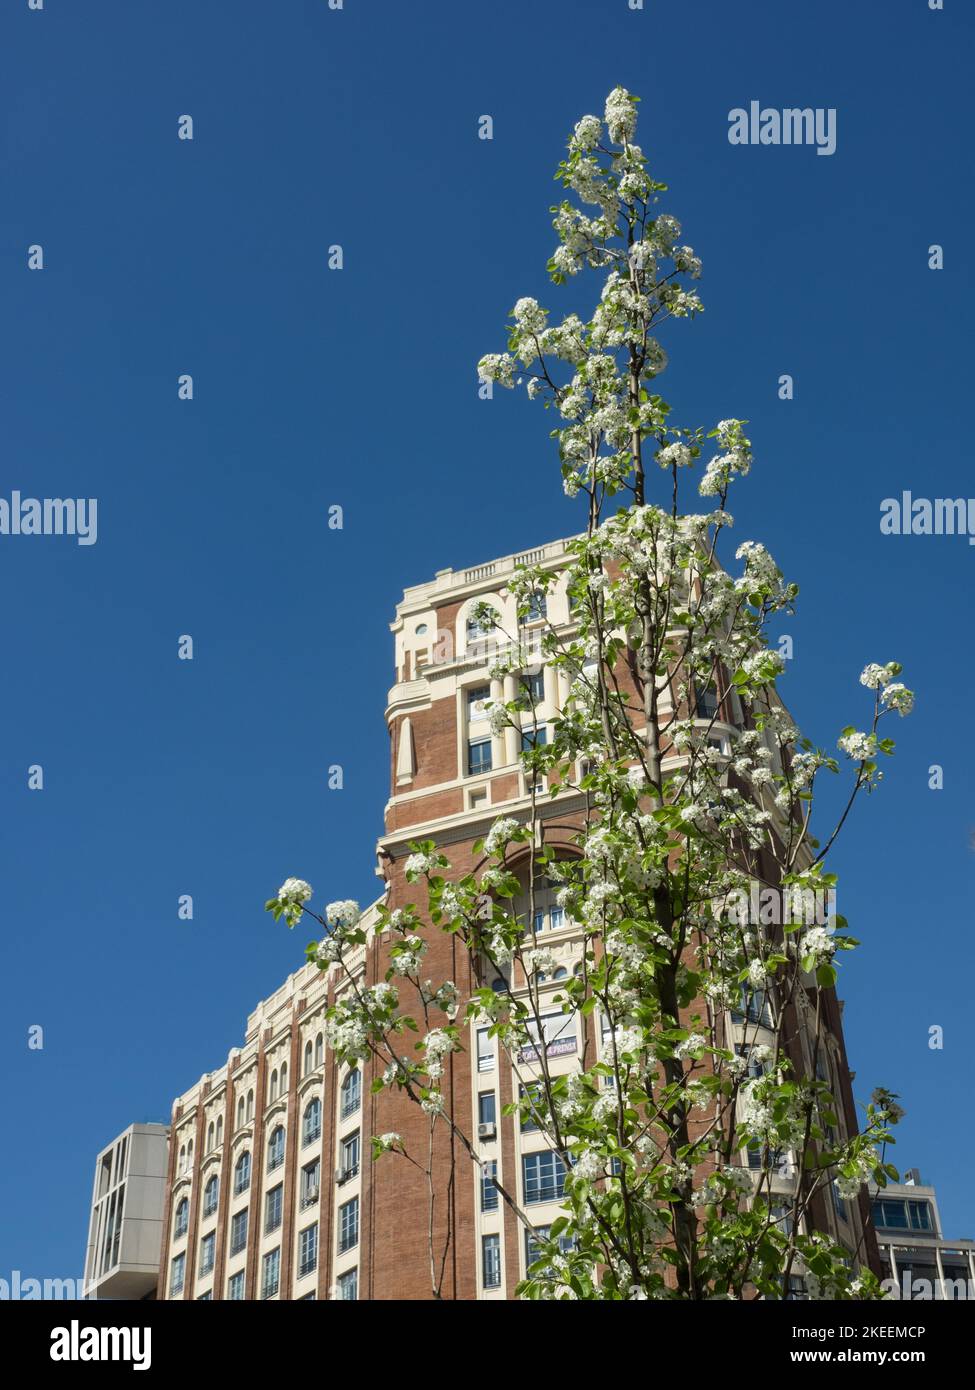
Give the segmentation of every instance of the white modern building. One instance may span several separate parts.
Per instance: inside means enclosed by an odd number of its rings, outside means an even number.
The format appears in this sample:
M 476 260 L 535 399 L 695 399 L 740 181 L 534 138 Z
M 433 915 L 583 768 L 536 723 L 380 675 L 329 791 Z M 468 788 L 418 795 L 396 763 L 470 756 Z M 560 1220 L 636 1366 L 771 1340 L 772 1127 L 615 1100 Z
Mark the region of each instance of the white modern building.
M 169 1128 L 162 1124 L 133 1124 L 97 1156 L 85 1269 L 84 1298 L 102 1300 L 154 1298 L 159 1269 L 166 1192 Z
M 951 1240 L 944 1237 L 934 1187 L 922 1183 L 919 1171 L 913 1168 L 906 1173 L 903 1182 L 872 1191 L 872 1216 L 884 1269 L 883 1277 L 894 1298 L 917 1300 L 954 1300 L 975 1298 L 975 1241 L 969 1239 Z

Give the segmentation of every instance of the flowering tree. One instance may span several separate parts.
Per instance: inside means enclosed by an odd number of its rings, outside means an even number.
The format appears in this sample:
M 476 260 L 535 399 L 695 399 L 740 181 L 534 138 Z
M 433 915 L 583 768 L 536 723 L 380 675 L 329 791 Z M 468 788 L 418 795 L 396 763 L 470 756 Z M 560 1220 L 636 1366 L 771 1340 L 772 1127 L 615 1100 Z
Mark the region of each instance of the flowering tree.
M 672 216 L 655 208 L 662 191 L 634 140 L 637 99 L 618 87 L 607 99 L 604 118 L 585 116 L 576 126 L 558 176 L 591 215 L 566 198 L 554 212 L 559 242 L 547 269 L 558 286 L 591 269 L 603 278 L 598 304 L 587 322 L 573 313 L 555 325 L 533 298 L 517 300 L 506 351 L 480 360 L 481 379 L 526 391 L 555 411 L 564 492 L 586 502 L 586 532 L 567 547 L 572 626 L 543 636 L 544 659 L 570 677 L 570 695 L 549 739 L 522 754 L 534 788 L 527 818 L 498 820 L 480 846 L 481 867 L 456 881 L 434 843 L 415 844 L 406 876 L 427 891 L 425 909 L 380 910 L 379 925 L 392 939 L 385 981 L 365 988 L 347 962 L 367 938 L 355 903 L 341 902 L 311 914 L 309 885 L 290 878 L 266 906 L 292 926 L 309 913 L 326 933 L 308 947 L 308 958 L 345 974 L 347 990 L 329 1013 L 328 1042 L 343 1061 L 378 1058 L 382 1087 L 396 1088 L 454 1134 L 474 1164 L 481 1155 L 440 1089 L 446 1061 L 470 1036 L 459 1020 L 488 1025 L 525 1083 L 512 1109 L 542 1130 L 564 1171 L 564 1203 L 519 1291 L 528 1298 L 783 1298 L 800 1272 L 814 1297 L 871 1297 L 880 1292 L 858 1249 L 848 1250 L 815 1225 L 823 1194 L 857 1200 L 864 1183 L 896 1176 L 882 1152 L 899 1113 L 889 1093 L 876 1092 L 859 1134 L 848 1132 L 824 1055 L 838 954 L 856 946 L 841 916 L 815 910 L 836 888 L 825 862 L 854 801 L 880 782 L 879 760 L 894 749 L 881 724 L 913 705 L 896 663 L 867 665 L 860 679 L 872 702 L 865 728 L 842 731 L 841 760 L 801 738 L 776 691 L 784 663 L 769 644 L 769 624 L 797 598 L 765 548 L 751 541 L 737 546 L 735 574 L 717 559 L 731 485 L 750 472 L 752 457 L 744 420 L 723 420 L 710 433 L 676 426 L 655 384 L 667 361 L 655 334 L 668 319 L 693 317 L 703 308 L 694 288 L 702 266 Z M 577 970 L 555 997 L 565 1014 L 600 1017 L 604 1047 L 572 1071 L 553 1070 L 542 1039 L 541 982 L 555 964 L 534 931 L 536 872 L 558 885 L 558 901 L 584 943 Z M 424 977 L 430 931 L 454 933 L 472 955 L 478 980 L 501 972 L 504 991 L 484 987 L 463 1000 L 454 982 Z M 572 790 L 586 797 L 572 853 L 554 850 L 536 832 L 540 787 L 548 797 Z M 818 841 L 811 830 L 814 791 L 821 775 L 849 776 L 849 798 L 836 826 Z M 521 617 L 536 611 L 553 573 L 527 565 L 513 581 Z M 683 496 L 712 440 L 713 451 L 696 484 L 707 511 L 682 512 Z M 532 706 L 527 693 L 491 710 L 496 732 Z M 394 1133 L 373 1139 L 374 1156 L 390 1150 L 423 1165 Z M 492 675 L 520 669 L 516 646 Z M 515 868 L 527 852 L 535 866 L 524 885 Z M 529 1225 L 513 1193 L 499 1184 L 500 1196 Z M 430 1244 L 431 1287 L 439 1290 L 438 1254 Z M 528 913 L 513 911 L 519 893 L 528 893 Z M 664 482 L 666 505 L 647 499 Z

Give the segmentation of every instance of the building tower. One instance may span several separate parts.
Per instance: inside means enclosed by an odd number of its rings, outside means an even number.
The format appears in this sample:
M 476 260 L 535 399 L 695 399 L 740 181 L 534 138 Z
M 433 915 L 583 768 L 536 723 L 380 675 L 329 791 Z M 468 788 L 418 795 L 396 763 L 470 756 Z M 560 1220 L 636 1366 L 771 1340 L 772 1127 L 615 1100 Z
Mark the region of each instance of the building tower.
M 564 578 L 568 542 L 558 542 L 461 571 L 441 570 L 432 581 L 406 589 L 394 619 L 395 681 L 388 698 L 391 787 L 377 859 L 384 893 L 363 916 L 369 939 L 346 964 L 364 986 L 381 982 L 389 965 L 389 934 L 377 930 L 377 907 L 426 906 L 423 887 L 406 881 L 405 866 L 412 842 L 434 840 L 457 877 L 477 867 L 474 845 L 501 815 L 527 821 L 534 805 L 537 844 L 515 865 L 526 891 L 513 910 L 526 913 L 528 875 L 534 872 L 534 923 L 557 961 L 543 988 L 541 1036 L 515 1060 L 500 1052 L 485 1030 L 470 1025 L 464 1051 L 448 1055 L 443 1090 L 458 1125 L 477 1141 L 479 1168 L 442 1123 L 435 1126 L 430 1165 L 433 1181 L 397 1153 L 369 1159 L 370 1137 L 395 1130 L 410 1153 L 427 1156 L 431 1125 L 418 1106 L 395 1090 L 373 1090 L 379 1065 L 340 1066 L 324 1043 L 325 1012 L 346 988 L 337 970 L 304 965 L 250 1015 L 243 1046 L 174 1103 L 160 1298 L 509 1299 L 533 1258 L 532 1239 L 494 1189 L 493 1176 L 514 1194 L 536 1230 L 549 1226 L 559 1212 L 562 1171 L 540 1132 L 502 1113 L 530 1077 L 542 1047 L 553 1075 L 595 1063 L 605 1044 L 598 1011 L 584 1019 L 544 1005 L 583 957 L 582 929 L 566 918 L 532 860 L 542 843 L 567 853 L 585 810 L 582 793 L 534 794 L 519 754 L 532 740 L 545 741 L 555 715 L 569 697 L 566 677 L 541 660 L 537 640 L 546 623 L 568 636 L 574 624 Z M 855 1133 L 856 1121 L 837 999 L 825 990 L 819 1026 L 802 990 L 784 1029 L 798 1071 L 830 1080 L 846 1134 Z M 453 937 L 431 927 L 423 973 L 436 983 L 452 979 L 462 993 L 502 984 Z M 816 1199 L 811 1224 L 841 1239 L 857 1260 L 879 1269 L 865 1194 L 857 1203 Z M 498 646 L 513 636 L 519 645 L 534 708 L 524 713 L 523 728 L 493 734 L 485 703 L 515 698 L 517 676 L 491 677 Z M 523 563 L 555 572 L 546 600 L 519 622 L 509 584 Z M 752 1013 L 727 1015 L 726 1045 L 772 1040 L 765 1004 Z M 704 711 L 713 736 L 729 751 L 744 719 L 735 695 L 725 708 Z M 496 626 L 474 620 L 473 609 L 486 601 L 497 612 Z M 785 1167 L 775 1182 L 785 1204 L 795 1180 Z M 526 984 L 517 974 L 503 983 L 516 992 Z

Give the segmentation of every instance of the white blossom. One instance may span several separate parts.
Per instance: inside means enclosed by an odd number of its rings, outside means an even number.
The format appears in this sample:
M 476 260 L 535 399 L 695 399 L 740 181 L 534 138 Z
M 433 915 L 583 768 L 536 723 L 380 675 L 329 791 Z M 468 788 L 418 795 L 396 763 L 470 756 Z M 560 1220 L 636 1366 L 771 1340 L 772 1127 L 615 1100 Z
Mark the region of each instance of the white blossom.
M 841 736 L 837 743 L 840 749 L 847 753 L 850 758 L 856 761 L 865 761 L 873 758 L 877 751 L 877 742 L 875 734 L 862 732 L 853 732 L 847 735 Z
M 338 930 L 350 930 L 356 925 L 360 917 L 360 911 L 359 904 L 353 900 L 341 900 L 329 904 L 326 908 L 325 913 L 326 920 Z
M 800 956 L 804 959 L 811 956 L 814 962 L 814 966 L 831 960 L 836 950 L 836 943 L 830 931 L 824 927 L 815 927 L 804 933 L 801 939 L 799 950 Z
M 495 821 L 484 840 L 484 849 L 487 854 L 494 855 L 511 841 L 520 828 L 519 822 L 509 817 L 503 817 Z
M 278 900 L 285 902 L 291 902 L 303 904 L 312 897 L 313 891 L 310 885 L 303 880 L 293 877 L 285 880 L 279 889 L 277 895 Z
M 570 150 L 584 152 L 588 152 L 599 142 L 602 132 L 602 123 L 598 117 L 593 115 L 588 115 L 581 118 L 575 126 L 573 135 L 570 140 Z
M 609 95 L 606 102 L 604 116 L 610 139 L 617 143 L 622 143 L 630 139 L 635 131 L 636 123 L 636 110 L 630 95 L 623 87 L 616 87 Z
M 905 716 L 912 711 L 914 703 L 914 694 L 901 683 L 891 683 L 884 688 L 882 695 L 883 702 L 890 708 L 896 710 L 899 715 Z
M 690 466 L 693 462 L 693 454 L 688 446 L 679 442 L 675 442 L 661 448 L 656 455 L 657 461 L 661 468 L 667 469 L 673 466 L 682 467 Z

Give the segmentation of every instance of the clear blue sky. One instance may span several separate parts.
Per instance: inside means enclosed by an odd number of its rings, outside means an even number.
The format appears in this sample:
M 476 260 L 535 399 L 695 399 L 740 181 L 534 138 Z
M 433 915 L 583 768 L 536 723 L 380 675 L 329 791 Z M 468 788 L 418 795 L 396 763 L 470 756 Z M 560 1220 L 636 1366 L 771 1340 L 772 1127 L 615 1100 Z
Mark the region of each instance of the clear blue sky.
M 547 414 L 506 393 L 478 402 L 474 362 L 503 344 L 503 321 L 520 294 L 568 311 L 576 293 L 547 285 L 553 172 L 572 124 L 619 82 L 642 95 L 640 138 L 703 265 L 704 317 L 670 330 L 664 390 L 684 424 L 747 417 L 757 465 L 736 499 L 736 539 L 763 539 L 803 590 L 784 695 L 810 737 L 828 744 L 867 707 L 856 678 L 865 661 L 899 659 L 920 696 L 882 790 L 856 813 L 839 856 L 840 904 L 864 947 L 843 965 L 847 1041 L 861 1099 L 879 1082 L 901 1092 L 908 1112 L 895 1158 L 937 1184 L 949 1233 L 972 1235 L 972 896 L 971 601 L 975 551 L 960 538 L 880 537 L 879 501 L 906 488 L 926 497 L 975 494 L 968 447 L 971 297 L 970 58 L 974 15 L 960 0 L 933 14 L 924 0 L 681 1 L 631 13 L 624 0 L 500 0 L 484 5 L 351 0 L 337 13 L 322 0 L 48 1 L 42 13 L 8 0 L 0 21 L 4 201 L 0 222 L 0 386 L 5 442 L 0 494 L 98 497 L 98 543 L 0 537 L 2 651 L 3 995 L 0 1017 L 7 1138 L 2 1150 L 0 1270 L 55 1277 L 81 1272 L 94 1153 L 131 1121 L 168 1119 L 172 1099 L 241 1042 L 247 1012 L 300 963 L 304 939 L 271 924 L 261 905 L 287 874 L 306 876 L 321 894 L 370 900 L 389 769 L 383 707 L 393 668 L 388 622 L 404 585 L 573 531 L 577 517 L 562 498 Z M 768 106 L 836 107 L 838 150 L 730 146 L 727 112 L 754 99 Z M 176 400 L 178 374 L 195 376 L 194 402 Z M 326 790 L 326 767 L 344 765 L 345 791 Z M 26 247 L 44 245 L 44 272 L 26 270 Z M 795 375 L 796 400 L 777 399 L 779 374 Z M 179 634 L 194 636 L 196 660 L 176 660 Z M 43 764 L 44 792 L 27 791 L 26 768 Z M 327 271 L 329 244 L 343 244 L 345 270 Z M 341 535 L 324 525 L 332 503 L 346 509 Z M 475 138 L 480 114 L 494 116 L 494 142 Z M 194 896 L 194 922 L 177 920 L 178 896 Z M 945 245 L 946 269 L 926 268 L 933 242 Z M 195 119 L 193 143 L 175 138 L 182 113 Z M 931 763 L 944 765 L 944 791 L 927 790 Z M 31 1024 L 45 1027 L 44 1051 L 26 1048 Z M 929 1026 L 944 1027 L 944 1050 L 928 1050 Z

